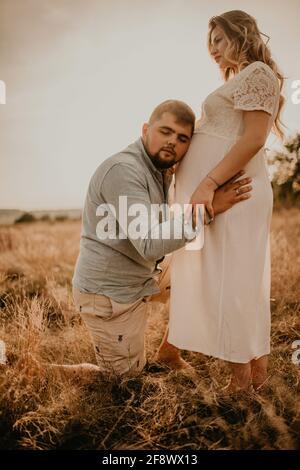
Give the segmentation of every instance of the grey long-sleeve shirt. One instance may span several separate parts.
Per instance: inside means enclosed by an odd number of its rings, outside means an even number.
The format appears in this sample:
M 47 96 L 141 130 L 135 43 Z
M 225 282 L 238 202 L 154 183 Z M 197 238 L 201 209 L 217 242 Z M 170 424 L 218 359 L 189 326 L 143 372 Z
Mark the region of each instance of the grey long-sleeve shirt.
M 175 217 L 176 221 L 173 225 L 166 221 L 167 213 L 161 213 L 161 219 L 155 223 L 148 217 L 142 219 L 142 234 L 133 235 L 129 229 L 137 215 L 127 215 L 126 221 L 119 209 L 119 196 L 127 196 L 127 207 L 130 208 L 132 204 L 140 204 L 150 215 L 152 204 L 167 204 L 167 195 L 170 183 L 154 165 L 145 150 L 141 138 L 121 152 L 114 155 L 103 162 L 96 170 L 90 181 L 83 211 L 80 250 L 75 269 L 73 280 L 73 286 L 84 292 L 106 295 L 117 302 L 126 303 L 132 302 L 142 297 L 158 293 L 159 289 L 155 277 L 159 273 L 158 262 L 165 255 L 182 247 L 195 236 L 196 231 L 191 238 L 187 239 L 185 234 L 183 216 Z M 110 221 L 115 221 L 117 237 L 99 237 L 99 223 L 103 222 L 104 212 L 98 209 L 106 204 L 111 204 L 115 209 L 115 213 L 111 212 Z M 150 237 L 149 232 L 152 223 L 152 233 Z M 178 238 L 178 225 L 181 232 Z M 123 231 L 123 238 L 118 235 Z

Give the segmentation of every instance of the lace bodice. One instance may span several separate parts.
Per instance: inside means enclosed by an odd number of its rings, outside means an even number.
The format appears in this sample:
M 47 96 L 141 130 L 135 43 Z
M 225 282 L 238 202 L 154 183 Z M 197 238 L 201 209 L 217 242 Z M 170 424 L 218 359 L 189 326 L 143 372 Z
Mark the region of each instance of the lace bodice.
M 202 104 L 202 112 L 201 119 L 196 122 L 195 133 L 201 132 L 218 136 L 234 139 L 241 135 L 244 129 L 243 116 L 243 111 L 263 110 L 272 116 L 270 124 L 270 130 L 276 116 L 278 108 L 280 93 L 278 81 L 270 67 L 264 63 L 258 61 L 249 65 L 238 74 L 208 96 Z

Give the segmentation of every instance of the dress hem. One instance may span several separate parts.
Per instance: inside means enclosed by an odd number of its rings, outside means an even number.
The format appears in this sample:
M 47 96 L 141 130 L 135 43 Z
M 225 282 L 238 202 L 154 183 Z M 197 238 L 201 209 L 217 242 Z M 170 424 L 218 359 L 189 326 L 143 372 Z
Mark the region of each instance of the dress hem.
M 212 357 L 223 360 L 229 362 L 245 364 L 250 362 L 250 361 L 254 359 L 256 360 L 265 355 L 269 355 L 270 353 L 270 348 L 266 348 L 260 351 L 248 359 L 233 358 L 228 356 L 211 352 L 205 352 L 196 348 L 190 348 L 192 347 L 187 348 L 175 342 L 172 342 L 172 340 L 168 339 L 168 342 L 173 345 L 182 350 L 184 350 L 192 352 L 200 353 L 204 355 Z

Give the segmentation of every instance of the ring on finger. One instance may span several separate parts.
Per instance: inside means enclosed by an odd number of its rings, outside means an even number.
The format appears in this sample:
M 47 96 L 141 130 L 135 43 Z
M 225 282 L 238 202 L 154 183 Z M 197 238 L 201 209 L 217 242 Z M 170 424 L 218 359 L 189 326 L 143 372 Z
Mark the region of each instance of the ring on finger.
M 240 188 L 236 188 L 235 191 L 236 191 L 236 195 L 239 195 L 240 193 Z

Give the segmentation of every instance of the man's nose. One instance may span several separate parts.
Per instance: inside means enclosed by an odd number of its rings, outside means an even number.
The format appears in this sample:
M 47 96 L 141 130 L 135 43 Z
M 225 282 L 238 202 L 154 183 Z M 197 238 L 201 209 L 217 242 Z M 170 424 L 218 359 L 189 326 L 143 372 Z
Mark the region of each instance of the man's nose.
M 167 141 L 168 145 L 174 145 L 172 146 L 176 145 L 176 135 L 172 134 L 174 135 L 169 136 Z

